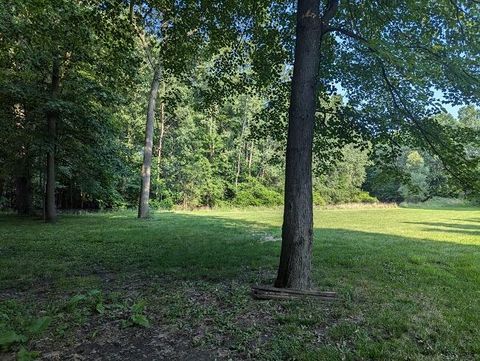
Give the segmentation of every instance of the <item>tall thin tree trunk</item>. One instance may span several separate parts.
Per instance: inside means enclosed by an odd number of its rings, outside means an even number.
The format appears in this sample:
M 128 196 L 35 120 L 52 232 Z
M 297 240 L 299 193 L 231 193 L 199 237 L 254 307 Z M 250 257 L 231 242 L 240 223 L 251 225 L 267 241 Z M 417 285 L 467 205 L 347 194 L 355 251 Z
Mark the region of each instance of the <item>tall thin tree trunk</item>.
M 284 216 L 282 234 L 282 242 L 280 262 L 275 286 L 299 289 L 311 289 L 311 263 L 313 232 L 312 175 L 312 153 L 314 124 L 316 105 L 317 75 L 319 71 L 322 27 L 320 16 L 320 0 L 298 0 L 297 15 L 295 57 L 291 90 L 286 159 L 285 193 Z
M 157 199 L 160 192 L 161 168 L 162 153 L 163 147 L 163 141 L 165 133 L 165 114 L 164 109 L 165 105 L 163 101 L 160 105 L 160 131 L 158 144 L 157 155 L 157 180 L 156 178 L 157 188 L 156 192 L 157 194 Z
M 5 185 L 5 179 L 2 177 L 0 177 L 0 201 L 3 198 Z M 1 207 L 1 203 L 0 205 Z
M 45 205 L 45 222 L 56 222 L 55 189 L 55 160 L 56 126 L 58 115 L 57 111 L 50 109 L 46 114 L 48 130 L 48 138 L 49 148 L 47 154 L 47 161 Z M 60 84 L 60 67 L 58 58 L 54 58 L 53 61 L 51 78 L 51 99 L 55 100 L 57 96 Z
M 15 209 L 19 215 L 29 215 L 32 210 L 32 200 L 31 167 L 29 154 L 30 150 L 27 144 L 24 143 L 20 145 L 17 151 L 18 157 L 15 163 L 16 167 L 15 172 L 14 184 L 15 194 Z M 28 128 L 27 114 L 24 104 L 18 103 L 13 106 L 13 114 L 16 120 L 16 124 L 19 131 L 26 132 Z
M 248 118 L 247 119 L 246 108 L 246 103 L 244 107 L 242 125 L 240 137 L 239 139 L 240 143 L 238 147 L 237 162 L 235 180 L 235 186 L 237 189 L 239 179 L 241 172 L 242 153 L 244 149 L 244 144 L 243 142 L 244 134 L 246 130 Z
M 254 144 L 253 140 L 252 142 L 251 140 L 250 147 L 248 155 L 248 174 L 249 178 L 251 176 L 251 172 L 253 160 Z
M 215 154 L 215 140 L 214 136 L 216 129 L 214 122 L 215 122 L 213 115 L 213 113 L 209 118 L 209 138 L 210 142 L 209 149 L 209 160 L 212 162 Z
M 235 178 L 235 186 L 237 189 L 238 185 L 239 178 L 241 171 L 241 148 L 238 152 L 237 159 L 236 173 Z
M 149 198 L 150 194 L 151 172 L 152 159 L 154 130 L 155 108 L 162 75 L 162 68 L 160 63 L 158 63 L 154 70 L 154 73 L 150 89 L 148 104 L 145 137 L 145 142 L 142 168 L 141 175 L 141 187 L 139 204 L 138 215 L 139 218 L 147 218 L 149 215 Z

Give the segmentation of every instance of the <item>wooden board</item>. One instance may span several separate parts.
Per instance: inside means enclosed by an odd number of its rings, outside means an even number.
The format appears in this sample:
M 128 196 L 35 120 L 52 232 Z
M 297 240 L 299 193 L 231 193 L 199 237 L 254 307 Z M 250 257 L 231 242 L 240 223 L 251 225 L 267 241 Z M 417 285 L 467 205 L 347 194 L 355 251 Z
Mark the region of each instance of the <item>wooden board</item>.
M 252 287 L 252 297 L 256 299 L 261 299 L 265 300 L 272 299 L 287 300 L 309 298 L 314 298 L 323 301 L 332 301 L 336 300 L 336 292 L 309 290 L 301 290 L 282 288 L 278 288 L 270 286 L 256 285 Z

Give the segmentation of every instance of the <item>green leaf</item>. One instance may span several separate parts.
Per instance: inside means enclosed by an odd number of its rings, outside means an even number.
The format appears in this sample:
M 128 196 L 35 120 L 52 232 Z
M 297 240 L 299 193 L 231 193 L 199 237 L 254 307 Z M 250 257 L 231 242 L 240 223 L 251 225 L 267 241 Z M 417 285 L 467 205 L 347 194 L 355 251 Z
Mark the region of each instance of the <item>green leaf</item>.
M 23 347 L 21 347 L 16 356 L 17 361 L 28 361 L 35 360 L 40 354 L 39 352 L 35 351 L 29 351 Z
M 23 335 L 19 335 L 13 331 L 6 331 L 2 333 L 0 333 L 0 347 L 7 347 L 15 343 L 19 343 L 26 342 L 28 338 L 27 337 Z
M 97 297 L 101 295 L 101 291 L 97 289 L 94 289 L 88 292 L 88 296 L 94 298 L 92 297 Z
M 145 301 L 140 301 L 132 305 L 131 309 L 132 313 L 137 314 L 139 314 L 143 312 L 145 308 Z
M 86 300 L 86 296 L 84 295 L 79 294 L 74 296 L 69 300 L 69 304 L 76 304 L 78 303 Z
M 99 314 L 103 314 L 105 311 L 105 307 L 102 303 L 98 303 L 96 306 L 96 309 Z
M 29 333 L 34 334 L 39 334 L 46 330 L 50 324 L 52 320 L 50 317 L 43 317 L 34 321 L 27 329 Z
M 135 314 L 131 316 L 131 319 L 134 324 L 144 327 L 150 327 L 150 323 L 149 320 L 143 315 Z

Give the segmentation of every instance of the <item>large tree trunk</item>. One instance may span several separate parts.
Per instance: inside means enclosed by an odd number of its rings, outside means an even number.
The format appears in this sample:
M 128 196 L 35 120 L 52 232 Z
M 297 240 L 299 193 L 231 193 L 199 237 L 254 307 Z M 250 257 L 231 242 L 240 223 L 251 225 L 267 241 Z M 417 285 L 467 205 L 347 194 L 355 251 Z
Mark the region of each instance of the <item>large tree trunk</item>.
M 161 81 L 162 71 L 161 65 L 159 63 L 155 69 L 153 78 L 150 89 L 148 104 L 145 137 L 145 141 L 143 161 L 141 176 L 141 187 L 139 204 L 138 215 L 139 218 L 147 218 L 149 215 L 149 200 L 150 192 L 151 174 L 152 156 L 153 146 L 154 124 L 156 102 Z
M 49 147 L 47 154 L 46 188 L 45 193 L 45 222 L 56 222 L 56 216 L 55 193 L 56 186 L 55 171 L 56 123 L 57 125 L 58 112 L 53 109 L 49 109 L 46 114 L 48 130 L 47 132 Z M 60 67 L 58 57 L 53 60 L 51 79 L 51 99 L 55 100 L 57 96 L 60 85 Z
M 320 0 L 299 0 L 297 10 L 296 44 L 290 103 L 286 159 L 284 218 L 282 233 L 282 242 L 280 262 L 275 286 L 284 288 L 307 289 L 311 288 L 311 266 L 313 227 L 312 180 L 312 157 L 313 135 L 316 105 L 317 76 L 319 71 L 320 57 L 320 47 L 322 28 L 319 12 L 320 8 Z
M 32 208 L 32 192 L 31 177 L 28 175 L 23 175 L 15 177 L 15 189 L 16 209 L 19 215 L 27 215 L 31 214 Z

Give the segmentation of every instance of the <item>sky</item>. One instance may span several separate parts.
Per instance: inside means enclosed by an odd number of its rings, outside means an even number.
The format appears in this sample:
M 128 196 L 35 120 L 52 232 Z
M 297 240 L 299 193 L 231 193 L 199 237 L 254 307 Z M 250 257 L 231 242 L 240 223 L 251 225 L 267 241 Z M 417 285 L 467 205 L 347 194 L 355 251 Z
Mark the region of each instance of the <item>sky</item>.
M 443 104 L 443 105 L 447 111 L 448 112 L 456 118 L 457 118 L 458 114 L 458 110 L 463 106 L 456 106 L 449 104 Z M 434 94 L 438 99 L 443 99 L 443 93 L 440 91 L 436 90 Z

